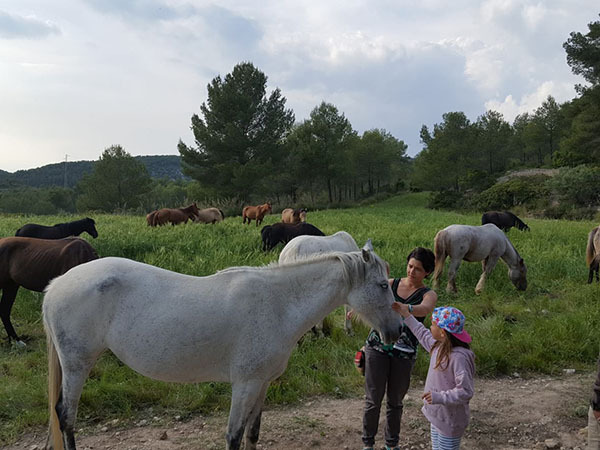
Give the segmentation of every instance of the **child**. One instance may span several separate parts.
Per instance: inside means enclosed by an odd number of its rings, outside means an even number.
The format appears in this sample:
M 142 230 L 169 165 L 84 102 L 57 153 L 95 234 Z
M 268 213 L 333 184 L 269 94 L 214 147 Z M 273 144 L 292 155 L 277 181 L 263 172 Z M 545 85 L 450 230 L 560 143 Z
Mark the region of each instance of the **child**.
M 432 353 L 423 396 L 424 404 L 422 411 L 431 424 L 432 449 L 456 450 L 460 448 L 460 441 L 469 421 L 469 401 L 473 395 L 474 355 L 469 346 L 472 337 L 464 330 L 465 317 L 460 310 L 449 306 L 435 308 L 432 314 L 432 322 L 430 331 L 413 317 L 405 304 L 395 303 L 392 308 L 404 317 L 406 324 L 417 338 L 426 351 Z

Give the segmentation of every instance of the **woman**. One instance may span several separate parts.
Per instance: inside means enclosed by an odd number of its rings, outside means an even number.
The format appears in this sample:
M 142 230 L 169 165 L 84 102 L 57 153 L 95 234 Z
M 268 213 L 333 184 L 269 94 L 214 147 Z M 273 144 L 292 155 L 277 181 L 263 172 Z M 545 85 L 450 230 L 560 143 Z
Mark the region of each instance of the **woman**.
M 403 399 L 410 385 L 410 375 L 416 359 L 418 341 L 406 325 L 402 325 L 399 341 L 391 345 L 385 345 L 376 329 L 370 331 L 365 347 L 365 386 L 366 400 L 363 419 L 363 438 L 364 450 L 373 450 L 377 432 L 381 405 L 383 397 L 387 392 L 387 402 L 385 436 L 385 450 L 398 450 L 401 417 L 403 408 Z M 396 301 L 408 305 L 408 309 L 420 322 L 435 309 L 438 294 L 425 286 L 423 281 L 435 268 L 435 258 L 433 252 L 427 248 L 417 247 L 407 257 L 406 278 L 389 279 L 389 283 Z

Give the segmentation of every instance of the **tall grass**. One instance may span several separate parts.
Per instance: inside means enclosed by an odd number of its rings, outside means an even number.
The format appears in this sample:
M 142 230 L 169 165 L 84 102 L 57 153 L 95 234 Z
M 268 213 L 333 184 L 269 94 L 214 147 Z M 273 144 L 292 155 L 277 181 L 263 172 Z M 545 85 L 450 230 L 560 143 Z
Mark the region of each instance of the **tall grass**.
M 451 295 L 440 289 L 438 305 L 451 304 L 461 308 L 467 317 L 467 328 L 472 335 L 478 374 L 485 376 L 518 372 L 560 373 L 563 368 L 590 368 L 598 354 L 597 331 L 600 325 L 597 302 L 599 286 L 586 284 L 587 274 L 584 257 L 587 234 L 596 223 L 527 219 L 532 231 L 528 233 L 511 230 L 508 235 L 528 266 L 528 290 L 517 292 L 508 279 L 505 265 L 501 261 L 489 278 L 483 295 L 475 296 L 474 289 L 481 272 L 481 264 L 463 263 L 456 278 L 459 294 Z M 268 253 L 261 252 L 260 227 L 243 225 L 240 217 L 230 217 L 215 226 L 190 224 L 174 227 L 148 228 L 143 216 L 95 215 L 99 237 L 94 240 L 84 234 L 101 256 L 122 256 L 186 274 L 202 276 L 230 266 L 266 264 L 277 259 L 281 246 Z M 212 383 L 181 385 L 156 382 L 137 374 L 106 352 L 92 371 L 83 392 L 78 421 L 80 426 L 117 418 L 135 418 L 151 407 L 154 414 L 170 413 L 184 416 L 228 409 L 230 390 L 228 384 Z M 390 263 L 393 277 L 405 275 L 406 256 L 414 246 L 432 247 L 434 233 L 452 223 L 479 225 L 480 215 L 425 210 L 426 194 L 411 194 L 392 198 L 377 204 L 358 208 L 309 212 L 307 219 L 328 234 L 341 230 L 350 232 L 361 246 L 370 237 L 378 254 Z M 40 313 L 41 295 L 21 289 L 14 306 L 12 317 L 18 333 L 29 337 L 27 349 L 20 350 L 1 343 L 0 351 L 0 444 L 12 441 L 27 428 L 44 424 L 46 420 L 46 372 L 45 341 Z M 352 355 L 362 344 L 369 329 L 357 323 L 355 336 L 346 336 L 342 329 L 343 313 L 340 308 L 330 318 L 331 335 L 321 340 L 308 334 L 292 353 L 286 372 L 270 386 L 267 403 L 293 403 L 306 396 L 323 394 L 336 396 L 357 395 L 362 389 L 363 379 L 353 368 Z M 25 222 L 50 224 L 81 218 L 65 216 L 48 217 L 0 215 L 0 236 L 9 236 Z M 415 378 L 424 378 L 427 367 L 427 355 L 421 352 L 415 370 Z M 266 216 L 263 225 L 278 222 L 278 215 Z

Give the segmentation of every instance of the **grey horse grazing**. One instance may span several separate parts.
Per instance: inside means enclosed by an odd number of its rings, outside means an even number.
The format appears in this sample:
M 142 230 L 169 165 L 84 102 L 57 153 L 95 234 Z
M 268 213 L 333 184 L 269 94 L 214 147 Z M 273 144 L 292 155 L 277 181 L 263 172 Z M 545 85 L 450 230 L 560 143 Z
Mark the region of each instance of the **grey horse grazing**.
M 358 251 L 359 249 L 355 241 L 350 234 L 344 231 L 340 231 L 330 236 L 315 236 L 307 235 L 299 236 L 291 240 L 282 250 L 279 257 L 279 264 L 283 264 L 292 262 L 309 257 L 337 251 L 346 252 Z M 352 335 L 352 321 L 347 317 L 348 309 L 346 305 L 345 310 L 345 329 L 347 334 Z M 323 335 L 323 319 L 317 323 L 313 329 L 318 335 Z
M 442 274 L 446 257 L 450 256 L 451 260 L 448 270 L 448 277 L 447 292 L 457 292 L 455 281 L 456 274 L 462 260 L 470 262 L 482 261 L 483 272 L 475 288 L 475 293 L 478 294 L 482 292 L 487 277 L 492 271 L 500 258 L 506 263 L 509 269 L 508 274 L 511 281 L 518 290 L 525 290 L 527 286 L 526 274 L 527 270 L 524 262 L 506 235 L 495 225 L 490 223 L 482 226 L 456 225 L 450 225 L 436 234 L 434 247 L 435 257 L 435 268 L 433 278 L 434 289 L 439 289 L 439 279 Z
M 239 450 L 245 436 L 245 450 L 255 450 L 259 436 L 262 407 L 269 383 L 284 372 L 291 352 L 302 335 L 329 312 L 346 302 L 367 322 L 380 331 L 386 344 L 398 339 L 401 320 L 392 310 L 394 298 L 387 280 L 387 265 L 372 249 L 369 243 L 361 251 L 349 253 L 332 253 L 291 264 L 260 267 L 234 267 L 203 278 L 185 275 L 126 259 L 109 257 L 78 266 L 52 281 L 47 289 L 43 305 L 43 318 L 48 343 L 50 427 L 47 448 L 76 450 L 74 432 L 78 404 L 85 380 L 101 353 L 107 349 L 131 368 L 146 376 L 163 381 L 184 382 L 222 381 L 232 384 L 232 398 L 226 437 L 226 450 Z

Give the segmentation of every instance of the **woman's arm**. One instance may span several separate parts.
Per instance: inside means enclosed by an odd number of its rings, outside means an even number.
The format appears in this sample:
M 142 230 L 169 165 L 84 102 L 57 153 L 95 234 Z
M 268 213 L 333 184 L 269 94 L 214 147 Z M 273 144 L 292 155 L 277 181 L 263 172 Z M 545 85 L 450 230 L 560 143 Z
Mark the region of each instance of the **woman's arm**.
M 434 290 L 429 290 L 423 297 L 422 303 L 418 305 L 413 305 L 412 310 L 412 315 L 419 317 L 425 317 L 432 313 L 434 308 L 436 307 L 437 299 L 437 295 Z
M 408 314 L 407 305 L 396 302 L 391 307 L 403 317 L 405 323 L 417 338 L 419 342 L 427 352 L 431 352 L 431 350 L 436 341 L 429 330 L 425 326 L 415 319 L 416 318 L 409 313 Z

